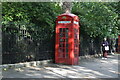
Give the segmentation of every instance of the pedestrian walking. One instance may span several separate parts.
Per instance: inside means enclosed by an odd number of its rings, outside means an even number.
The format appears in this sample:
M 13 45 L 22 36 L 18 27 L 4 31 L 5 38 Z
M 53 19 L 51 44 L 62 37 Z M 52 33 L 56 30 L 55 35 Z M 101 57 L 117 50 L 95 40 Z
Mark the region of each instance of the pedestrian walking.
M 107 40 L 107 38 L 104 38 L 103 42 L 102 43 L 102 49 L 103 55 L 102 59 L 107 59 L 107 55 L 109 50 L 109 44 Z

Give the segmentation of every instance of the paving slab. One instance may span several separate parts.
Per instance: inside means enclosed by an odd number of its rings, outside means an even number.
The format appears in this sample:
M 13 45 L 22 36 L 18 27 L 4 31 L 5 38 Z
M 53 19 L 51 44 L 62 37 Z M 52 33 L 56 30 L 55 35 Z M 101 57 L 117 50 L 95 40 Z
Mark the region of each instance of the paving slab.
M 18 68 L 11 69 L 5 70 L 4 69 L 2 73 L 3 77 L 4 78 L 118 78 L 118 74 L 120 74 L 118 66 L 119 59 L 118 57 L 120 54 L 116 54 L 114 55 L 110 55 L 109 54 L 108 59 L 104 60 L 100 57 L 101 58 L 94 58 L 84 59 L 79 61 L 79 65 L 67 65 L 57 64 L 51 63 L 45 66 L 28 67 Z

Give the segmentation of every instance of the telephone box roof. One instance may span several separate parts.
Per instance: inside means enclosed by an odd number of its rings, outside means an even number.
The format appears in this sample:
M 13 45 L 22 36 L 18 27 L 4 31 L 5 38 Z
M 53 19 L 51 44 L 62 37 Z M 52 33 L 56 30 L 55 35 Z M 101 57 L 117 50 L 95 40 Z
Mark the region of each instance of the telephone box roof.
M 62 16 L 67 15 L 68 16 L 75 17 L 77 15 L 70 13 L 64 13 L 59 16 Z
M 64 13 L 58 16 L 57 15 L 57 19 L 59 17 L 65 16 L 68 16 L 76 20 L 79 20 L 78 16 L 74 14 L 70 13 Z

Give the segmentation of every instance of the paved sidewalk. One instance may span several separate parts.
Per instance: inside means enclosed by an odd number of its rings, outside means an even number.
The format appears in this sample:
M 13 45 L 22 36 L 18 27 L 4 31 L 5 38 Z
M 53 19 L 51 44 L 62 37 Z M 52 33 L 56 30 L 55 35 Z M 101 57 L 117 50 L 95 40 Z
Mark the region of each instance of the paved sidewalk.
M 3 74 L 2 72 L 4 78 L 118 78 L 118 74 L 120 74 L 118 71 L 118 54 L 114 54 L 116 55 L 109 55 L 107 60 L 103 60 L 100 58 L 93 58 L 80 60 L 80 64 L 79 65 L 75 65 L 71 66 L 71 65 L 52 64 L 52 63 L 46 66 L 29 67 L 11 69 L 7 70 L 3 70 Z

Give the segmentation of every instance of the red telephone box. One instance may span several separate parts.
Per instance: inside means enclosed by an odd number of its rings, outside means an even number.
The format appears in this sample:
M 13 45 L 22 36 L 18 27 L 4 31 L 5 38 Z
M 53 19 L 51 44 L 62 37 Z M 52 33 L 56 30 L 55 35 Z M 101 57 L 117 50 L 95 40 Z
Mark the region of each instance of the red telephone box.
M 118 37 L 118 53 L 120 53 L 120 34 Z
M 75 15 L 70 13 L 65 13 L 57 17 L 56 24 L 56 37 L 55 52 L 55 63 L 59 63 L 72 65 L 76 65 L 78 64 L 79 54 L 79 20 L 78 16 Z

